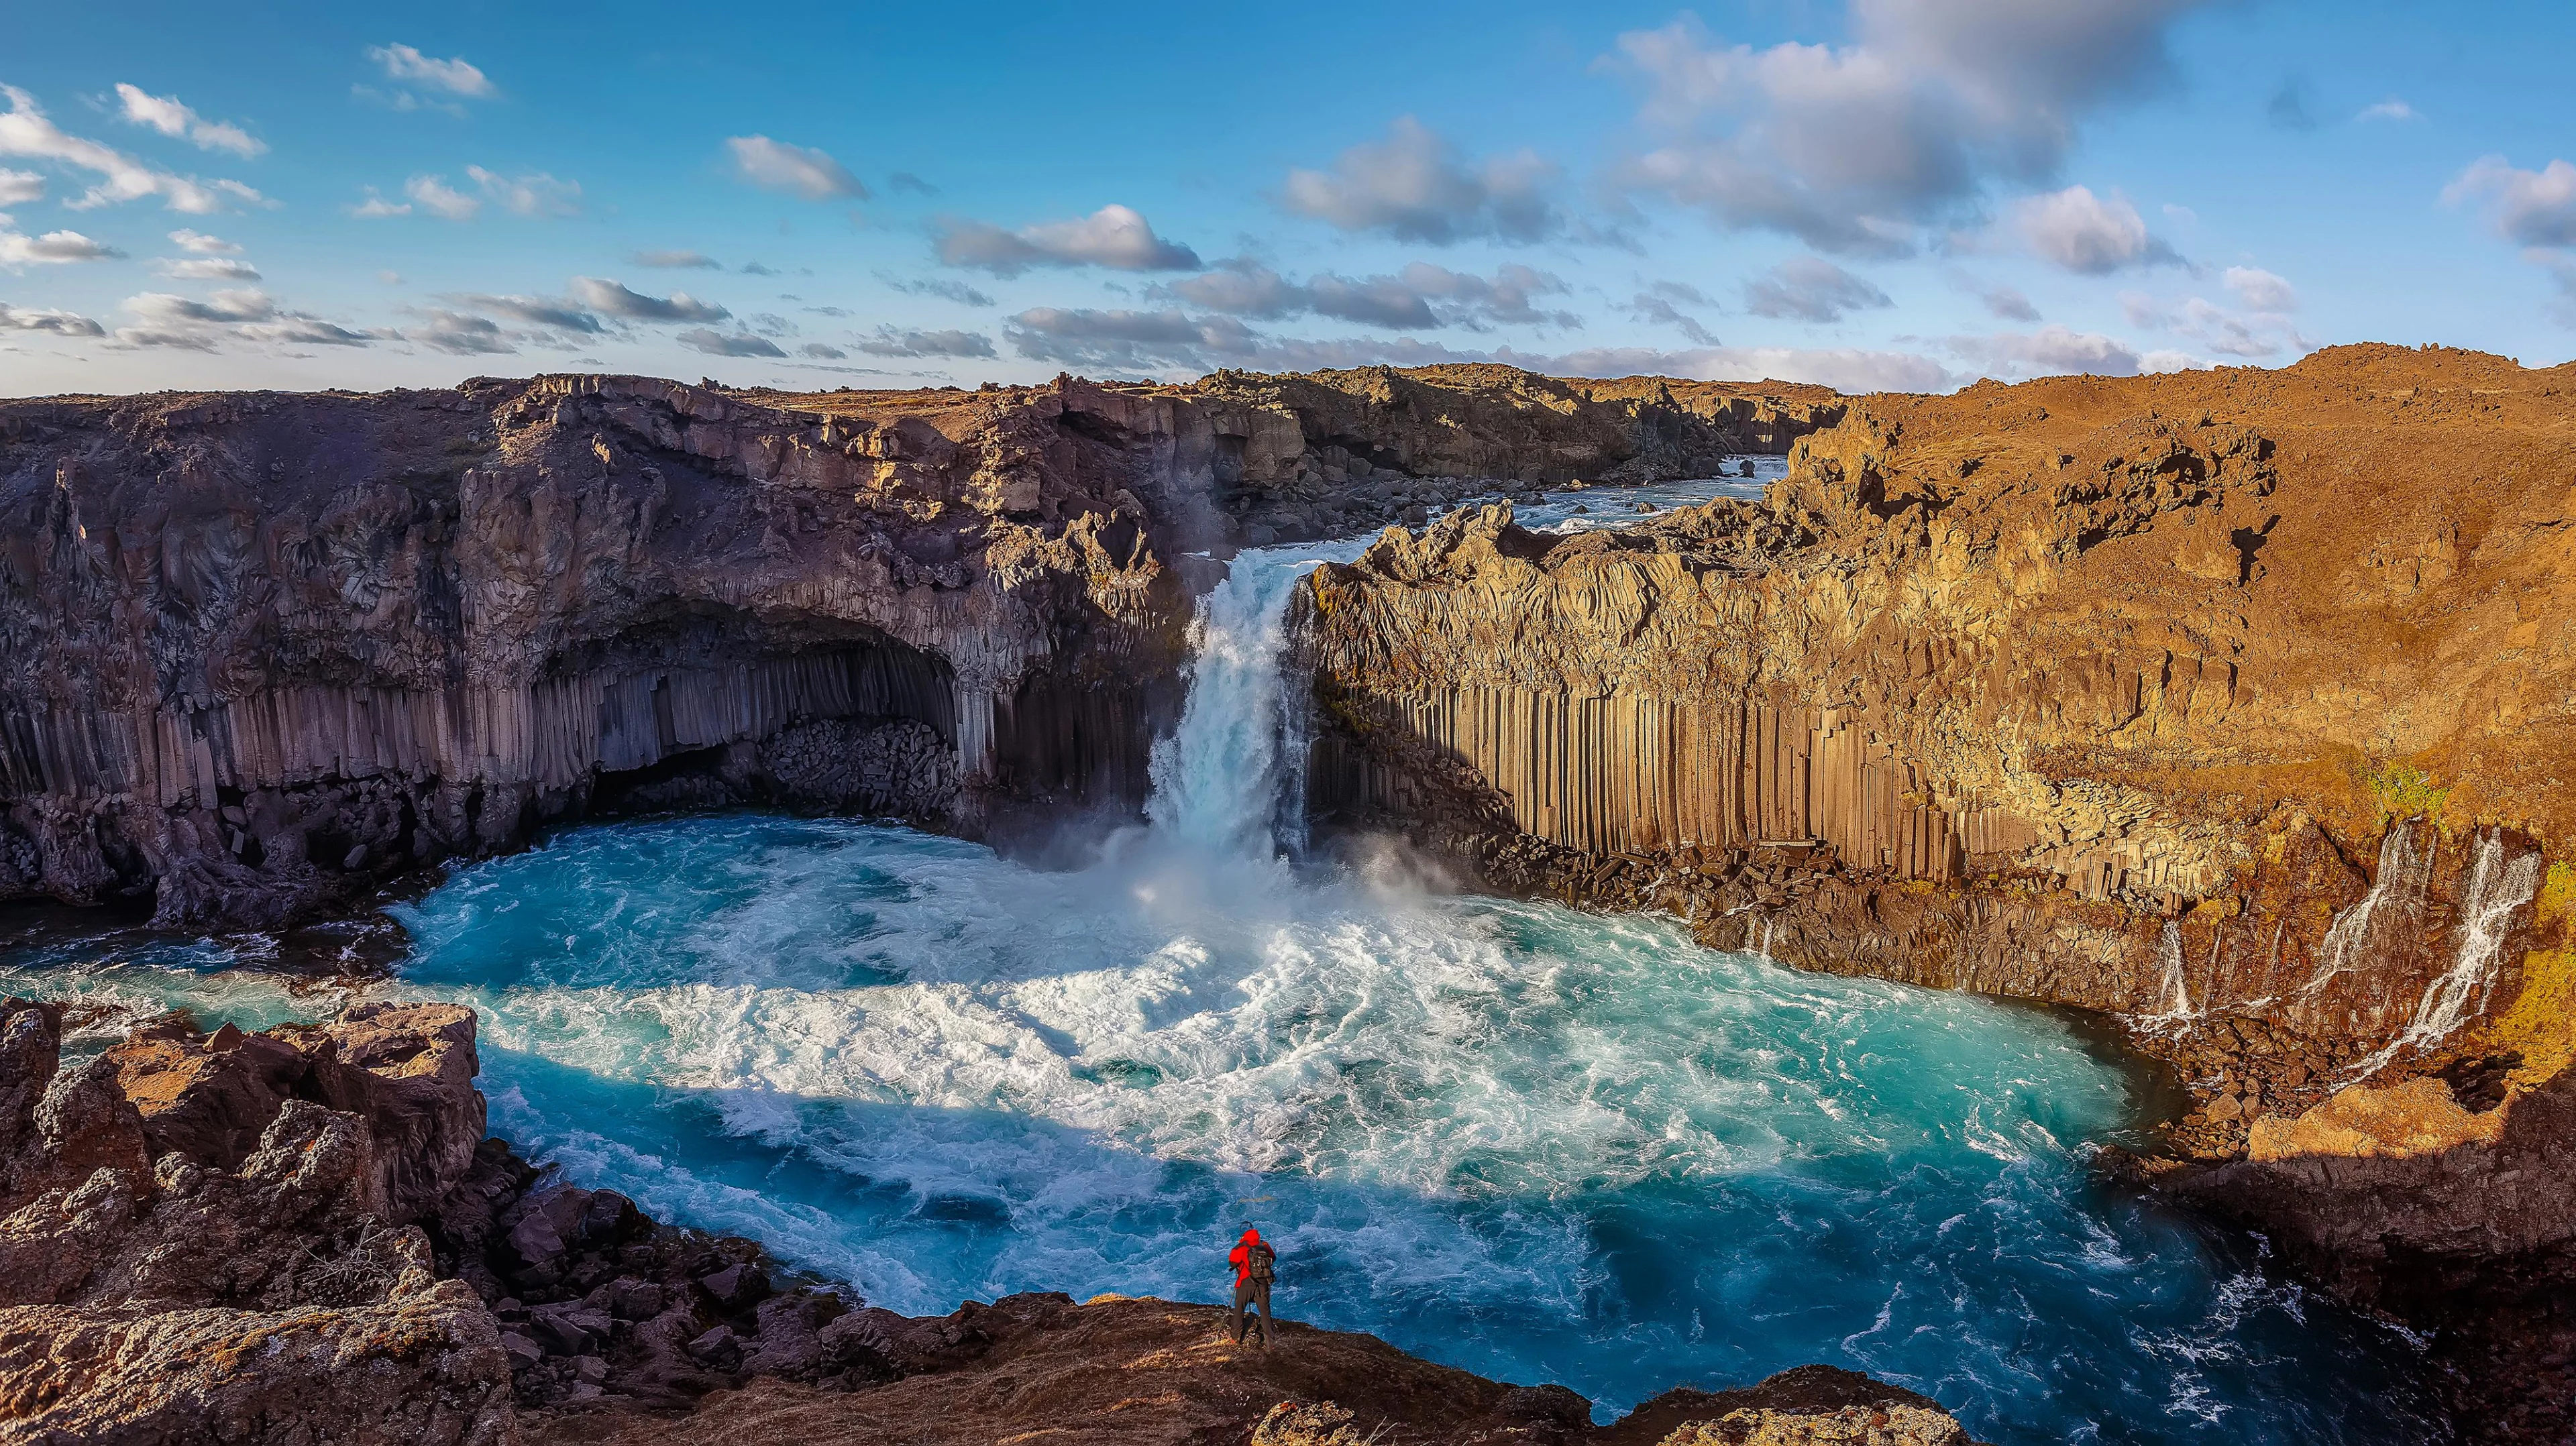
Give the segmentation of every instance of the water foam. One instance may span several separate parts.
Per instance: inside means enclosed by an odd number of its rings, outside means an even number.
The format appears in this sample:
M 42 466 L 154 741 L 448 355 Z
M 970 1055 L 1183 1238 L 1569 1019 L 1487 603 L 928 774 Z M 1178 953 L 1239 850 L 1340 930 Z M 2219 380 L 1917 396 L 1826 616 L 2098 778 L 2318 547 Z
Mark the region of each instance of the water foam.
M 2084 1154 L 2135 1110 L 2133 1083 L 2050 1016 L 1963 995 L 1804 974 L 1698 948 L 1669 920 L 1587 916 L 1545 904 L 1422 895 L 1389 872 L 1295 873 L 1296 727 L 1280 677 L 1285 599 L 1318 550 L 1247 553 L 1205 605 L 1181 732 L 1156 753 L 1153 822 L 1079 872 L 1039 873 L 966 843 L 856 823 L 740 816 L 582 829 L 529 853 L 474 866 L 400 913 L 414 944 L 397 990 L 482 1008 L 495 1131 L 670 1218 L 751 1235 L 897 1309 L 924 1313 L 1022 1288 L 1220 1298 L 1222 1244 L 1249 1221 L 1283 1244 L 1282 1308 L 1506 1380 L 1563 1381 L 1613 1407 L 1684 1381 L 1719 1387 L 1817 1359 L 1881 1374 L 1952 1403 L 1982 1439 L 2409 1439 L 2422 1433 L 2402 1348 L 2374 1326 L 2245 1291 L 2247 1260 L 2089 1182 Z M 330 1007 L 226 966 L 229 946 L 199 941 L 126 962 L 34 949 L 0 965 L 0 988 L 31 979 L 261 1021 Z

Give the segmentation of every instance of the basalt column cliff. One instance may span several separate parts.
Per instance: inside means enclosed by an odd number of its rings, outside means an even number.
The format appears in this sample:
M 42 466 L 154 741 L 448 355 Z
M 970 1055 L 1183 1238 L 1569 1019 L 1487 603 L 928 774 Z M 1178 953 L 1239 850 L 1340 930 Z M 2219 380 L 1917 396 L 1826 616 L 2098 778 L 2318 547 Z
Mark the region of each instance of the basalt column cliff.
M 1840 411 L 1826 395 L 1651 381 L 1570 386 L 1499 367 L 1262 378 L 1225 373 L 1196 386 L 781 396 L 599 375 L 477 382 L 446 392 L 67 399 L 0 405 L 0 897 L 149 898 L 166 924 L 271 925 L 337 906 L 423 863 L 514 846 L 546 823 L 595 811 L 744 801 L 869 810 L 973 832 L 1021 805 L 1133 808 L 1160 711 L 1170 709 L 1188 604 L 1171 559 L 1210 542 L 1361 527 L 1458 495 L 1589 476 L 1703 475 L 1728 451 L 1774 449 Z
M 1499 507 L 1458 515 L 1316 575 L 1303 618 L 1328 728 L 1316 751 L 1314 806 L 1347 826 L 1400 829 L 1499 886 L 1687 914 L 1703 939 L 1798 965 L 2117 1011 L 2183 1068 L 2195 1101 L 2172 1141 L 2199 1165 L 2150 1161 L 2141 1172 L 2271 1232 L 2297 1264 L 2361 1299 L 2436 1315 L 2471 1288 L 2528 1302 L 2559 1276 L 2576 1232 L 2569 917 L 2576 904 L 2576 621 L 2576 371 L 2529 372 L 2497 357 L 2365 346 L 2324 352 L 2284 371 L 1980 385 L 1950 398 L 1869 397 L 1792 452 L 1790 475 L 1759 502 L 1722 502 L 1623 532 L 1535 536 Z

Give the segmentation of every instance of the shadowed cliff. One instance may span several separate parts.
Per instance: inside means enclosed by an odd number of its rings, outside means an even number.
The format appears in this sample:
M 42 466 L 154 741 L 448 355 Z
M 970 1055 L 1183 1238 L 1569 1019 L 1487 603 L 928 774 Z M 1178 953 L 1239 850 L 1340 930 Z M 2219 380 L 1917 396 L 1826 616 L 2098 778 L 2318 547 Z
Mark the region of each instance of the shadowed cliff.
M 973 833 L 1034 810 L 1132 810 L 1144 797 L 1150 741 L 1174 708 L 1188 598 L 1170 559 L 1231 538 L 1362 526 L 1444 498 L 1590 473 L 1642 478 L 1705 474 L 1735 450 L 1776 450 L 1840 408 L 1815 390 L 1612 382 L 1588 391 L 1500 367 L 1266 378 L 1227 373 L 1192 387 L 1102 387 L 1066 378 L 1045 389 L 782 396 L 601 375 L 475 382 L 444 392 L 188 395 L 0 403 L 0 898 L 149 899 L 164 924 L 260 928 L 331 910 L 421 865 L 515 846 L 551 823 L 590 812 L 755 802 L 866 811 Z

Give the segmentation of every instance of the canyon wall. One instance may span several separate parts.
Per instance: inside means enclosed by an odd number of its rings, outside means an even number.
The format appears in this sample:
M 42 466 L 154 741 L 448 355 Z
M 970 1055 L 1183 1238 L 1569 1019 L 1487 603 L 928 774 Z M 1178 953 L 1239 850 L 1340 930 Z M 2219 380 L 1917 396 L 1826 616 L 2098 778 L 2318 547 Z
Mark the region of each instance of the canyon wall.
M 1325 726 L 1311 765 L 1310 807 L 1328 825 L 1403 833 L 1491 886 L 1604 907 L 1669 908 L 1707 942 L 1809 967 L 2086 1007 L 2127 1017 L 2137 1042 L 2177 1064 L 2192 1101 L 2148 1178 L 2276 1235 L 2304 1272 L 2435 1321 L 2463 1300 L 2538 1300 L 2576 1252 L 2564 1072 L 2576 1054 L 2576 775 L 2576 404 L 2576 367 L 2537 372 L 2478 354 L 2352 346 L 2280 370 L 1979 385 L 1951 397 L 1868 397 L 1793 448 L 1789 475 L 1758 501 L 1724 501 L 1613 532 L 1531 534 L 1498 505 L 1384 537 L 1353 564 L 1314 575 L 1299 620 Z M 2397 1115 L 2383 1095 L 2428 1089 L 2469 1122 L 2406 1149 L 2339 1121 Z M 2501 1402 L 2527 1351 L 2468 1372 Z
M 2566 567 L 2576 455 L 2552 374 L 2463 354 L 2352 347 L 2276 372 L 1977 386 L 1952 398 L 1861 398 L 1839 424 L 1797 442 L 1789 475 L 1758 502 L 1726 500 L 1623 530 L 1552 536 L 1521 531 L 1503 506 L 1456 514 L 1417 535 L 1391 531 L 1353 565 L 1321 569 L 1305 596 L 1305 626 L 1330 729 L 1317 748 L 1312 801 L 1323 815 L 1443 834 L 1471 850 L 1520 839 L 1571 855 L 1663 865 L 1686 891 L 1775 865 L 1810 899 L 1867 889 L 1865 937 L 1929 930 L 1889 971 L 2108 1009 L 2206 1016 L 2248 1011 L 2375 1047 L 2413 1026 L 2424 994 L 2469 955 L 2480 1004 L 2507 1006 L 2544 863 L 2576 839 L 2576 794 L 2550 767 L 2576 733 L 2576 576 Z M 1850 951 L 1850 927 L 1808 928 L 1793 908 L 1755 906 L 1715 929 L 1769 922 L 1782 957 Z M 2005 958 L 1992 918 L 2048 915 L 2067 962 Z
M 337 907 L 425 863 L 517 846 L 551 823 L 608 810 L 755 802 L 861 810 L 974 833 L 1028 810 L 1132 810 L 1144 796 L 1151 737 L 1169 722 L 1190 602 L 1175 560 L 1238 537 L 1393 517 L 1426 499 L 1589 472 L 1644 477 L 1707 473 L 1729 451 L 1781 447 L 1839 407 L 1813 390 L 1603 383 L 1602 399 L 1503 367 L 1263 378 L 1229 373 L 1190 387 L 1100 386 L 1067 378 L 1042 389 L 779 395 L 609 375 L 471 381 L 452 391 L 73 398 L 0 403 L 0 898 L 147 899 L 168 925 L 269 927 Z

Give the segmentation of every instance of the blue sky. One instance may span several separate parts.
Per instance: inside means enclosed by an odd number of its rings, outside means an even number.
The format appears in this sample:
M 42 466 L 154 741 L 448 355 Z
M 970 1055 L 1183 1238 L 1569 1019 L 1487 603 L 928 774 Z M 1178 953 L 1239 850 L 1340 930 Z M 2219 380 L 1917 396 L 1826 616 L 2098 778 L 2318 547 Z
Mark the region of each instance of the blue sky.
M 605 369 L 813 388 L 934 384 L 1494 358 L 1557 373 L 1761 377 L 1934 391 L 1986 376 L 2281 363 L 2336 341 L 2448 342 L 2553 365 L 2576 351 L 2576 7 L 2238 0 L 1756 0 L 1742 4 L 1131 6 L 316 6 L 0 4 L 0 395 L 190 387 L 447 385 L 467 375 Z

